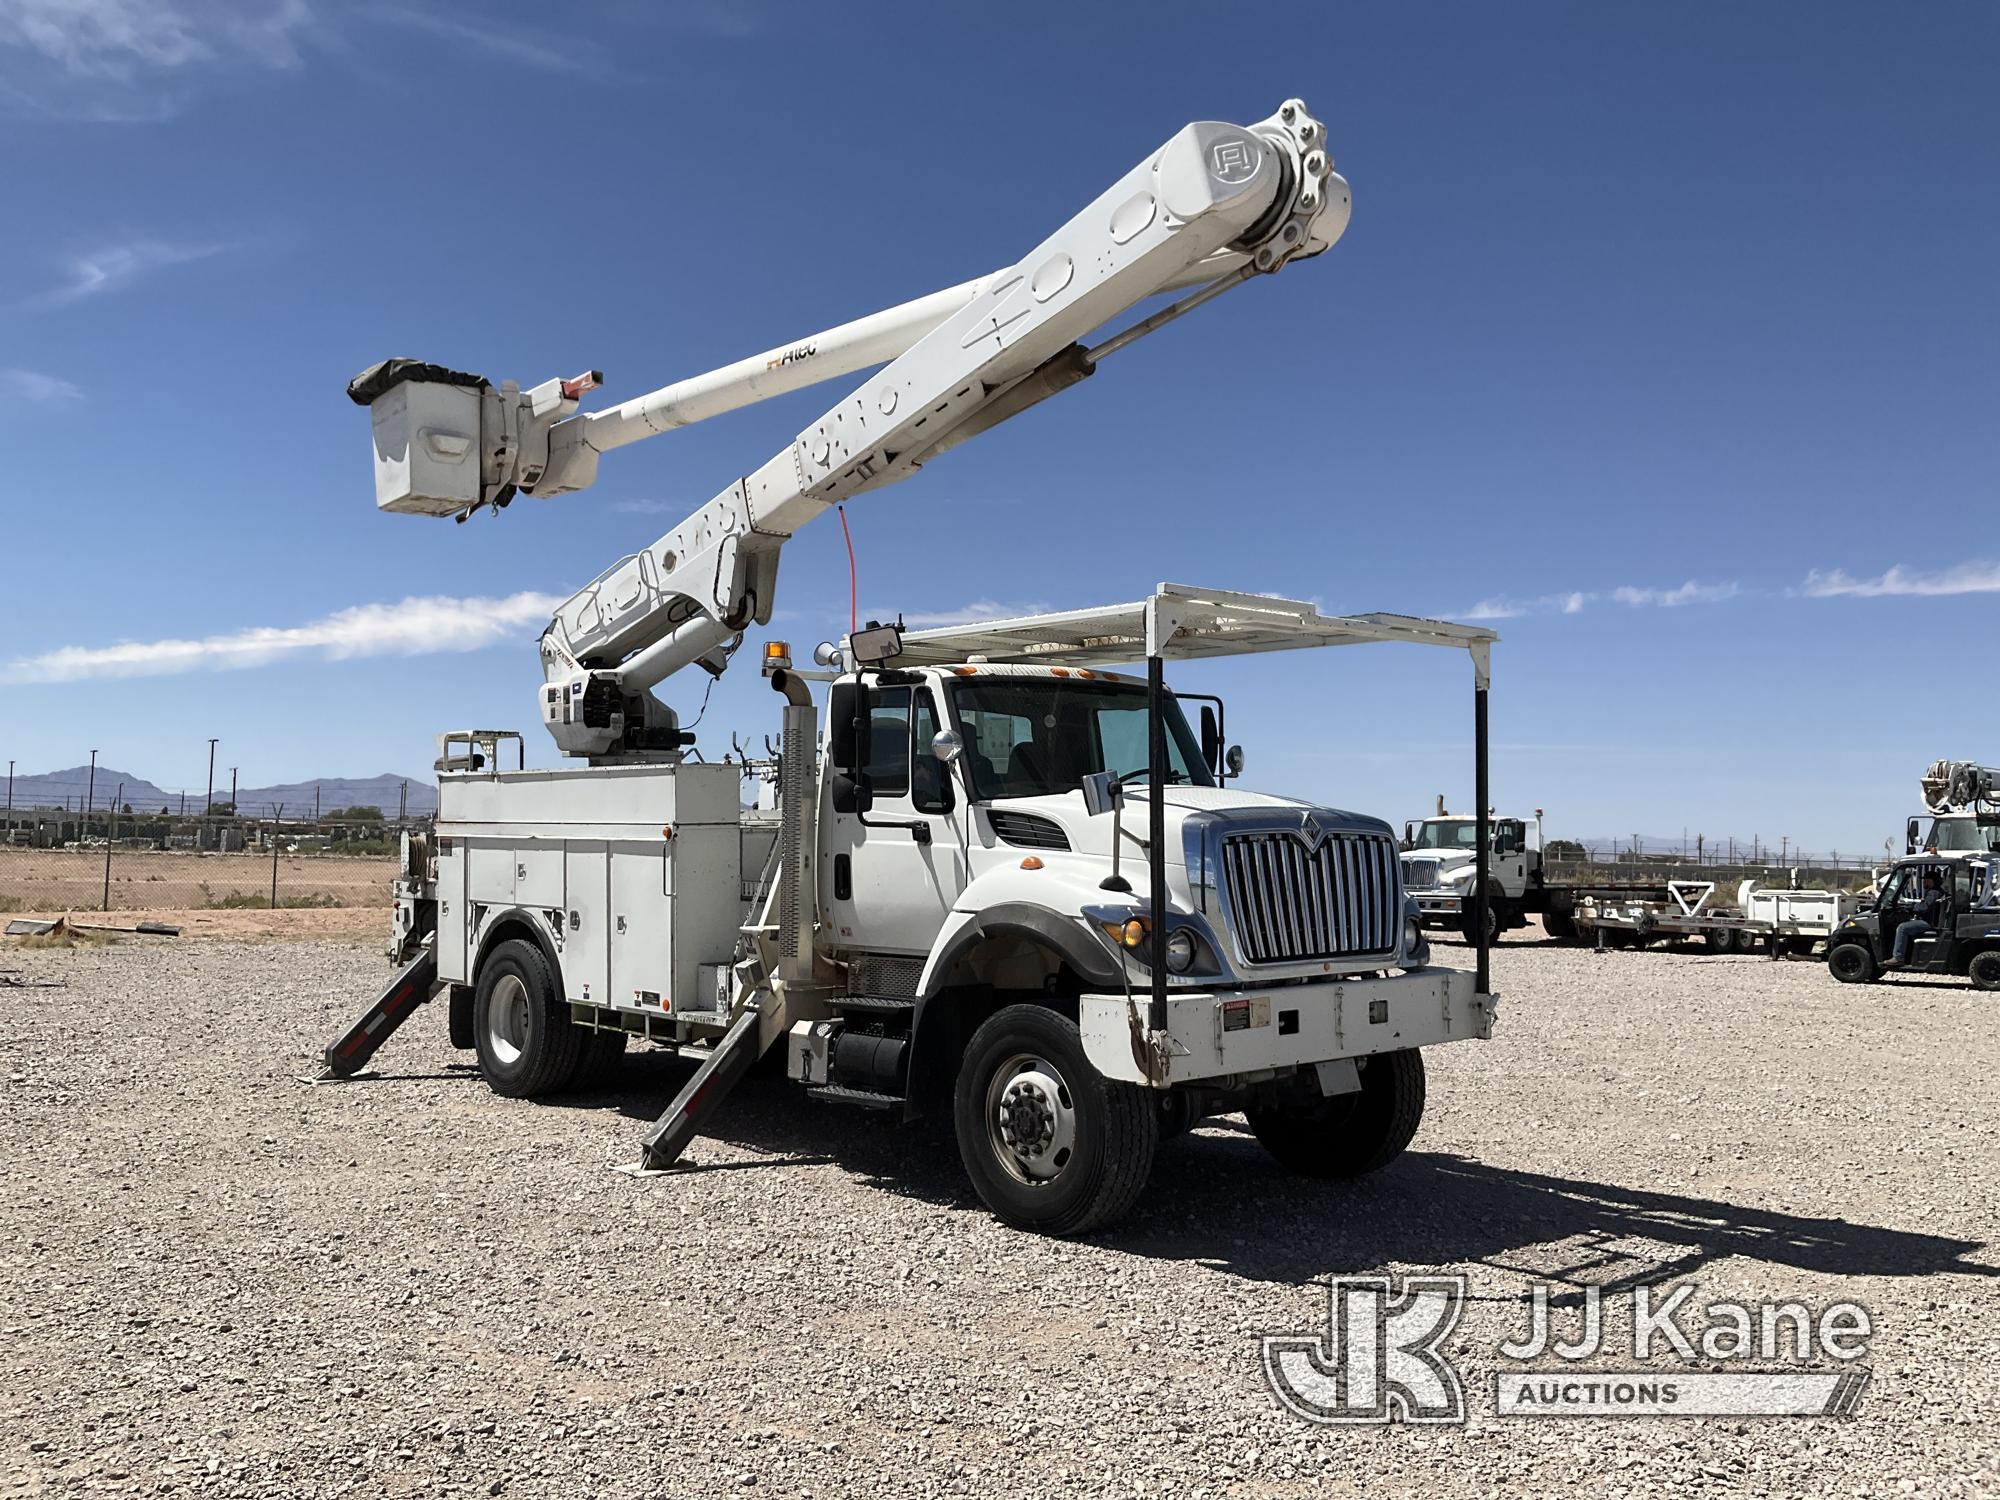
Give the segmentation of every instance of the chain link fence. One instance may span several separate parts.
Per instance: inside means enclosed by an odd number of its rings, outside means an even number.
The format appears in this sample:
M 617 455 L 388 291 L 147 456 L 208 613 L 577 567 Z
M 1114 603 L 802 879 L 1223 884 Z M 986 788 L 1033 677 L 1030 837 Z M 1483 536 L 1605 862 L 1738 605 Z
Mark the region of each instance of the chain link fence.
M 92 814 L 30 809 L 16 812 L 0 823 L 0 912 L 50 914 L 72 911 L 141 911 L 246 908 L 388 907 L 402 830 L 382 823 L 327 826 L 311 823 L 258 822 L 227 816 L 187 820 L 107 812 Z

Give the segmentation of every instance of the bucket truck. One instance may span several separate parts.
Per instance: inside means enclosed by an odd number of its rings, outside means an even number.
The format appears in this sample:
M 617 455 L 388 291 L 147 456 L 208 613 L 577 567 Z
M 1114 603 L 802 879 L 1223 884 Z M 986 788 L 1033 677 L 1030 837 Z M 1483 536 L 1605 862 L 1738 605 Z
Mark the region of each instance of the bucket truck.
M 1920 791 L 1930 819 L 1926 829 L 1923 815 L 1912 816 L 1906 821 L 1906 856 L 1929 854 L 1949 859 L 2000 855 L 2000 769 L 1962 760 L 1940 759 L 1927 768 L 1920 780 Z
M 643 1140 L 638 1170 L 665 1170 L 757 1057 L 782 1046 L 788 1075 L 815 1099 L 903 1116 L 949 1110 L 971 1182 L 996 1215 L 1033 1231 L 1073 1235 L 1113 1221 L 1136 1200 L 1160 1137 L 1213 1111 L 1240 1110 L 1278 1161 L 1314 1177 L 1378 1169 L 1403 1151 L 1424 1108 L 1423 1046 L 1489 1035 L 1495 1009 L 1481 945 L 1476 975 L 1435 967 L 1402 885 L 1389 825 L 1363 814 L 1236 789 L 1242 753 L 1222 743 L 1220 704 L 1202 704 L 1198 732 L 1164 682 L 1165 662 L 1315 646 L 1401 641 L 1465 651 L 1472 663 L 1481 788 L 1491 631 L 1393 615 L 1327 616 L 1305 602 L 1167 584 L 1133 603 L 921 632 L 872 623 L 796 664 L 785 642 L 766 640 L 761 658 L 783 725 L 776 755 L 752 765 L 702 762 L 660 688 L 689 667 L 719 674 L 772 611 L 784 543 L 831 506 L 910 476 L 934 457 L 1086 378 L 1113 354 L 1202 303 L 1325 251 L 1345 229 L 1349 200 L 1316 120 L 1296 99 L 1255 125 L 1188 124 L 1012 266 L 601 411 L 578 411 L 598 372 L 524 388 L 413 360 L 386 361 L 356 378 L 349 395 L 372 410 L 378 505 L 388 511 L 457 517 L 584 489 L 614 448 L 833 376 L 881 366 L 779 452 L 564 602 L 542 635 L 538 712 L 564 764 L 530 771 L 513 731 L 467 730 L 441 735 L 435 834 L 407 841 L 390 953 L 404 965 L 358 1024 L 326 1049 L 329 1075 L 350 1075 L 419 1006 L 442 995 L 452 1036 L 502 1096 L 540 1096 L 600 1075 L 633 1039 L 688 1051 L 700 1064 Z M 1098 330 L 1159 293 L 1175 299 L 1108 336 Z M 740 805 L 745 774 L 761 779 L 755 807 Z

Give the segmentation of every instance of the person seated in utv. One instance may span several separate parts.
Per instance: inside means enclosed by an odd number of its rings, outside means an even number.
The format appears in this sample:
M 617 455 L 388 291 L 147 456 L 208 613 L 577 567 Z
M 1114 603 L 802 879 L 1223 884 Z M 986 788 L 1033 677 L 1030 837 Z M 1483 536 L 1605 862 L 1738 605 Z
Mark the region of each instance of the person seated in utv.
M 1907 966 L 1911 945 L 1919 937 L 1935 934 L 1943 930 L 1946 901 L 1939 875 L 1933 872 L 1923 875 L 1923 890 L 1913 917 L 1900 923 L 1896 929 L 1892 956 L 1885 967 L 1894 969 Z

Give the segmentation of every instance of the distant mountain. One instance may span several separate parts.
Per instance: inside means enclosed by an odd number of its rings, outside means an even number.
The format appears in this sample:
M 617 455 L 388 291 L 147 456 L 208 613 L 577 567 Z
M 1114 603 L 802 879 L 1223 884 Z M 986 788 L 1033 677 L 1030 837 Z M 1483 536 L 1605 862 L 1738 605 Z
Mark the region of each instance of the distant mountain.
M 317 805 L 323 812 L 355 806 L 374 806 L 393 819 L 407 783 L 407 811 L 414 816 L 426 816 L 436 811 L 435 783 L 428 777 L 405 777 L 386 773 L 368 778 L 328 777 L 264 787 L 240 787 L 237 794 L 238 809 L 248 816 L 271 817 L 281 807 L 286 817 L 310 816 Z M 163 807 L 178 816 L 184 805 L 189 815 L 198 814 L 205 804 L 206 789 L 199 787 L 186 792 L 170 791 L 133 773 L 100 764 L 93 779 L 88 765 L 35 775 L 16 775 L 13 798 L 16 809 L 39 807 L 81 807 L 87 797 L 96 808 L 128 804 L 139 812 L 156 812 Z M 225 778 L 216 788 L 216 800 L 226 803 L 230 790 Z

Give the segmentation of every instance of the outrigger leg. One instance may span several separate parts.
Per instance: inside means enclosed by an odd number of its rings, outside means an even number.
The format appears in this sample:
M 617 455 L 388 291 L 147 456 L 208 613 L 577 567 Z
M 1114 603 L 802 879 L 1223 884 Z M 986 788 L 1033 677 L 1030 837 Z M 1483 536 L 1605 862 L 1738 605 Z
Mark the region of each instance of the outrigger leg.
M 666 1170 L 675 1163 L 708 1117 L 760 1056 L 760 1009 L 747 1005 L 673 1101 L 641 1139 L 641 1158 L 635 1170 L 645 1172 Z
M 437 967 L 434 947 L 426 945 L 416 958 L 398 972 L 353 1027 L 324 1049 L 325 1072 L 321 1081 L 351 1077 L 367 1063 L 383 1043 L 422 1005 L 430 1001 L 436 981 Z

